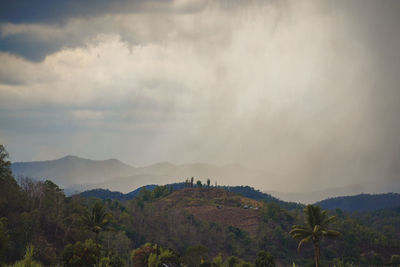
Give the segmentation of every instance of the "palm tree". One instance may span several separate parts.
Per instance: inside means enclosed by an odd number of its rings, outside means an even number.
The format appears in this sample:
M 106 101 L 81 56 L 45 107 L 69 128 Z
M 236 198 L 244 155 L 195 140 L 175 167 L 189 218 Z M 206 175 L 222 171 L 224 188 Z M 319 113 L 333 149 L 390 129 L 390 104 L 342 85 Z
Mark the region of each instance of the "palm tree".
M 106 229 L 109 224 L 110 224 L 112 219 L 112 215 L 111 214 L 106 212 L 104 205 L 99 201 L 97 201 L 89 212 L 87 209 L 83 217 L 83 221 L 87 228 L 96 234 L 96 238 L 95 242 L 97 243 L 98 235 L 101 231 Z
M 326 210 L 321 210 L 320 206 L 307 205 L 304 210 L 305 216 L 305 225 L 293 225 L 290 234 L 294 239 L 300 240 L 298 247 L 299 251 L 303 245 L 312 241 L 314 246 L 314 250 L 315 266 L 319 267 L 320 257 L 320 240 L 324 237 L 337 237 L 341 234 L 336 231 L 328 229 L 329 224 L 333 222 L 336 218 L 336 216 L 329 216 Z

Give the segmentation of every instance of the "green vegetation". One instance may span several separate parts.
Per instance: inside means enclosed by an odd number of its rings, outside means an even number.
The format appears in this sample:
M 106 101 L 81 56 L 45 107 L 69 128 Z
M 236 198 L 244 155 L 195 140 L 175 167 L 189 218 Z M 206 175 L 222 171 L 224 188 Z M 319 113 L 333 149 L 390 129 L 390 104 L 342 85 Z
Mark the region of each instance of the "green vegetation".
M 298 249 L 300 250 L 303 245 L 307 243 L 312 242 L 314 246 L 315 266 L 318 267 L 320 266 L 320 242 L 323 237 L 337 237 L 341 234 L 336 231 L 328 229 L 329 225 L 336 219 L 336 216 L 329 216 L 327 211 L 322 211 L 319 206 L 307 205 L 304 211 L 306 217 L 305 221 L 305 225 L 294 225 L 290 233 L 294 239 L 299 239 Z
M 222 267 L 269 266 L 310 266 L 313 262 L 313 248 L 305 246 L 299 253 L 297 243 L 292 236 L 317 242 L 323 248 L 320 252 L 320 266 L 368 266 L 399 265 L 400 237 L 400 207 L 370 212 L 323 211 L 317 207 L 307 206 L 304 213 L 298 204 L 276 201 L 249 187 L 234 187 L 242 193 L 240 195 L 227 188 L 213 186 L 207 181 L 197 188 L 194 179 L 188 179 L 181 187 L 167 186 L 156 186 L 138 191 L 135 197 L 124 200 L 104 199 L 76 196 L 66 197 L 61 189 L 51 181 L 34 181 L 28 178 L 19 179 L 18 184 L 12 175 L 4 146 L 0 146 L 0 266 L 7 266 L 61 266 L 160 266 L 163 262 L 175 266 L 218 266 Z M 342 234 L 340 238 L 330 241 L 320 237 L 333 235 L 327 224 Z M 333 222 L 332 215 L 338 218 Z
M 274 257 L 269 253 L 264 251 L 260 251 L 257 255 L 257 257 L 255 261 L 255 267 L 275 267 Z
M 26 252 L 24 258 L 21 260 L 11 265 L 7 265 L 10 267 L 42 267 L 42 265 L 33 259 L 34 251 L 34 247 L 32 244 L 28 244 L 26 248 Z
M 88 229 L 96 234 L 96 242 L 97 244 L 98 235 L 101 231 L 106 230 L 108 226 L 113 218 L 111 214 L 112 213 L 107 213 L 104 206 L 102 202 L 98 201 L 97 200 L 91 209 L 92 210 L 85 210 L 85 212 L 82 218 L 83 223 Z

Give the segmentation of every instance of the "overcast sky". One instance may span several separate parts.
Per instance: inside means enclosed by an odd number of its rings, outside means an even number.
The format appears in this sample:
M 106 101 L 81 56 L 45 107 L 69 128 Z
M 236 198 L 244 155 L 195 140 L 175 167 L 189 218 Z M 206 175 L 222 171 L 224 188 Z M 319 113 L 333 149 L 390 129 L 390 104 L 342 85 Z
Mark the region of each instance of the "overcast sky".
M 54 159 L 70 154 L 95 159 L 117 158 L 136 167 L 164 160 L 175 163 L 204 162 L 217 164 L 240 163 L 267 171 L 269 179 L 282 179 L 282 189 L 289 183 L 294 188 L 321 188 L 367 182 L 400 182 L 400 1 L 350 0 L 315 1 L 183 0 L 89 1 L 67 0 L 54 1 L 8 0 L 0 3 L 0 142 L 6 145 L 13 161 L 24 161 Z

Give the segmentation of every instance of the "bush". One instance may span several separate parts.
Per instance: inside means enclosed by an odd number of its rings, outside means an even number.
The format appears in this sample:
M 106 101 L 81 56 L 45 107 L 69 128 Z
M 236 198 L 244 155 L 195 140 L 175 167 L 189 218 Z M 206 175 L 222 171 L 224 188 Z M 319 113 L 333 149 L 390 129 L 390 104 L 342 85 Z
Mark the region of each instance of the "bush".
M 265 251 L 260 251 L 257 255 L 255 262 L 255 266 L 258 267 L 273 267 L 275 266 L 274 257 L 269 253 Z
M 394 265 L 400 265 L 400 255 L 392 255 L 391 259 L 391 263 Z
M 42 265 L 40 263 L 33 260 L 34 250 L 34 246 L 30 244 L 26 247 L 26 252 L 24 257 L 23 260 L 19 261 L 12 265 L 9 265 L 9 267 L 42 267 Z
M 79 241 L 73 245 L 69 244 L 65 247 L 62 253 L 62 261 L 65 265 L 70 266 L 82 266 L 92 267 L 97 263 L 100 258 L 101 252 L 101 245 L 96 244 L 93 240 L 89 239 L 83 243 Z

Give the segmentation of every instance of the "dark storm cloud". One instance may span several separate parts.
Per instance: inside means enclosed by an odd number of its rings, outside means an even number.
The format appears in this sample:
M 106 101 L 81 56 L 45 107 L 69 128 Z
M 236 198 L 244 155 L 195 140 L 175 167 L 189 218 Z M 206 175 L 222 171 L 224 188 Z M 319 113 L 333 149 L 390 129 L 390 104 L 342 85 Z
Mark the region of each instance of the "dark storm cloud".
M 11 25 L 36 25 L 49 26 L 59 30 L 63 31 L 66 24 L 72 19 L 88 19 L 105 15 L 122 14 L 172 13 L 188 13 L 195 12 L 203 8 L 206 2 L 185 2 L 182 4 L 177 4 L 170 0 L 136 0 L 132 1 L 124 0 L 111 1 L 105 0 L 92 0 L 84 1 L 72 0 L 49 1 L 47 0 L 35 1 L 26 0 L 18 1 L 9 0 L 0 2 L 0 27 L 0 46 L 0 51 L 20 56 L 30 61 L 37 62 L 42 61 L 46 56 L 62 49 L 80 46 L 84 45 L 84 40 L 97 34 L 101 34 L 104 29 L 91 29 L 86 37 L 84 30 L 88 28 L 83 26 L 82 34 L 76 33 L 72 36 L 67 34 L 47 37 L 48 36 L 39 35 L 34 32 L 25 31 L 16 33 L 4 34 L 4 27 Z M 126 40 L 133 43 L 137 42 L 135 37 L 126 38 Z M 119 29 L 112 29 L 113 32 L 118 32 Z M 108 28 L 113 28 L 109 24 Z
M 10 23 L 19 24 L 28 23 L 58 25 L 60 26 L 66 23 L 69 19 L 74 18 L 94 16 L 112 13 L 142 11 L 144 1 L 110 1 L 104 0 L 74 1 L 66 0 L 54 1 L 50 0 L 32 1 L 28 0 L 16 1 L 11 0 L 9 1 L 1 1 L 0 8 L 0 23 Z M 65 47 L 73 47 L 80 44 L 81 40 L 66 38 L 58 38 L 50 39 L 40 37 L 34 33 L 24 32 L 5 36 L 2 34 L 0 38 L 0 51 L 6 52 L 23 57 L 28 60 L 36 62 L 42 61 L 47 55 L 57 51 Z
M 10 35 L 2 38 L 0 38 L 0 51 L 8 52 L 8 53 L 20 56 L 30 61 L 37 62 L 42 61 L 47 55 L 57 51 L 62 48 L 66 44 L 59 42 L 55 41 L 48 41 L 44 40 L 37 36 L 30 34 L 21 33 L 21 34 Z
M 18 1 L 10 0 L 1 1 L 0 8 L 0 22 L 21 23 L 62 23 L 72 17 L 80 17 L 95 16 L 113 13 L 140 12 L 148 10 L 154 11 L 162 8 L 162 6 L 171 2 L 171 0 L 151 0 L 147 1 L 141 0 L 118 0 L 114 1 L 104 0 L 88 0 L 84 1 L 76 0 L 59 0 L 55 1 L 51 0 L 22 0 Z

